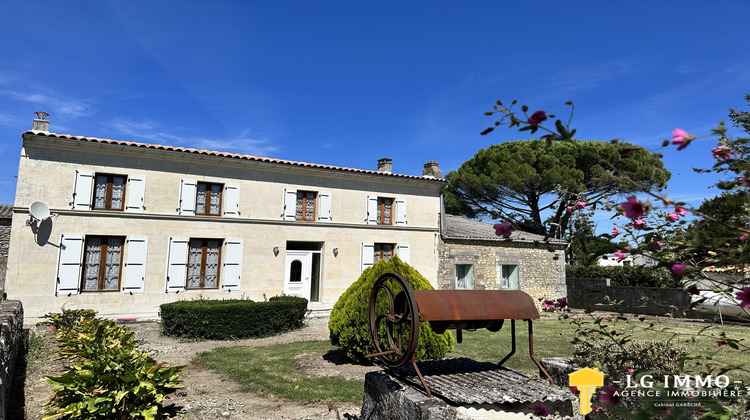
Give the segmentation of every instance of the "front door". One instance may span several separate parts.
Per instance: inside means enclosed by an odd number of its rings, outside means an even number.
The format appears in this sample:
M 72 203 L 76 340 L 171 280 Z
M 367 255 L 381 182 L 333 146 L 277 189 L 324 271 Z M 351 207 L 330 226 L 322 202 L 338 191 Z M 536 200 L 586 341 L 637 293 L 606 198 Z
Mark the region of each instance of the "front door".
M 287 251 L 286 256 L 285 282 L 284 289 L 284 294 L 292 296 L 298 296 L 310 300 L 312 265 L 312 253 L 308 251 Z

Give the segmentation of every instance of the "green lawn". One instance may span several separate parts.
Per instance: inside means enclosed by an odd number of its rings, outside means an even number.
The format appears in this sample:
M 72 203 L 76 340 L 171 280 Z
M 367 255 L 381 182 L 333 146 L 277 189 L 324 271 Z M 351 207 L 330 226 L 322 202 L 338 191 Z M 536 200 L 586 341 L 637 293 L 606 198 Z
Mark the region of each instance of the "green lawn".
M 311 341 L 258 347 L 239 347 L 221 348 L 199 355 L 196 362 L 225 375 L 242 384 L 245 390 L 272 393 L 291 401 L 308 402 L 325 400 L 358 402 L 362 401 L 363 381 L 348 381 L 338 378 L 308 378 L 296 368 L 294 358 L 301 354 L 326 352 L 335 349 L 326 341 Z M 744 350 L 744 344 L 750 344 L 750 328 L 722 326 L 714 324 L 661 322 L 652 324 L 648 321 L 642 322 L 635 317 L 628 317 L 628 321 L 620 321 L 616 327 L 620 330 L 631 329 L 635 340 L 671 340 L 675 345 L 686 348 L 691 354 L 710 354 L 715 361 L 750 367 L 750 350 Z M 463 343 L 457 343 L 448 357 L 466 357 L 481 361 L 499 362 L 511 349 L 509 320 L 501 331 L 494 333 L 484 330 L 463 333 Z M 575 327 L 567 320 L 546 318 L 535 321 L 533 325 L 535 355 L 539 358 L 572 355 L 574 347 L 570 342 L 575 333 Z M 506 362 L 506 366 L 535 375 L 538 371 L 528 355 L 528 328 L 526 322 L 516 321 L 516 353 Z M 740 349 L 733 349 L 728 346 L 719 347 L 716 340 L 723 339 L 722 332 L 731 338 L 739 341 Z M 750 383 L 750 372 L 744 371 L 729 373 L 730 380 L 744 380 Z M 696 366 L 688 364 L 687 368 L 697 373 Z

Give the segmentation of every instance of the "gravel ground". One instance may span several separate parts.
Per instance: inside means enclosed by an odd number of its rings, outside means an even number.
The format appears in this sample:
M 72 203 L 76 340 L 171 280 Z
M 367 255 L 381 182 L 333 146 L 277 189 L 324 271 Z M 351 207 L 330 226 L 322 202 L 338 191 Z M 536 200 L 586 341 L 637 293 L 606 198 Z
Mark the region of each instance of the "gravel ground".
M 150 351 L 154 358 L 170 365 L 186 365 L 187 369 L 180 374 L 185 388 L 167 397 L 163 405 L 170 419 L 186 420 L 237 419 L 358 419 L 361 405 L 320 402 L 311 404 L 291 403 L 269 394 L 240 392 L 238 384 L 200 366 L 190 362 L 199 353 L 219 347 L 240 346 L 259 346 L 290 342 L 328 339 L 327 318 L 311 318 L 302 329 L 267 338 L 226 341 L 203 341 L 181 342 L 176 339 L 161 335 L 159 324 L 150 322 L 128 324 L 135 334 L 143 349 Z M 48 359 L 37 364 L 35 370 L 28 372 L 25 382 L 25 414 L 16 413 L 16 418 L 41 419 L 45 411 L 42 407 L 52 396 L 51 386 L 43 377 L 47 375 L 60 375 L 64 370 L 63 366 L 55 360 L 54 354 L 50 354 Z M 297 358 L 298 366 L 309 375 L 330 376 L 340 375 L 350 379 L 363 379 L 366 372 L 378 368 L 358 366 L 331 359 L 330 355 L 325 360 L 322 354 L 307 354 Z M 53 345 L 54 341 L 49 334 L 46 339 Z

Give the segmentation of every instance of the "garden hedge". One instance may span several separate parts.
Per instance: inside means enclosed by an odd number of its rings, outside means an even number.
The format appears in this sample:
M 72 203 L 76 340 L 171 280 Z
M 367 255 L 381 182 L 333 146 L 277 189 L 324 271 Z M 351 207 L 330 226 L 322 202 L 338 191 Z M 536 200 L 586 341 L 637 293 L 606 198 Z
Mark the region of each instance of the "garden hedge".
M 410 285 L 415 290 L 433 290 L 432 285 L 418 272 L 395 256 L 387 260 L 381 260 L 365 270 L 361 275 L 341 296 L 332 309 L 329 322 L 330 339 L 332 344 L 344 350 L 351 359 L 361 362 L 365 360 L 363 356 L 376 352 L 372 344 L 368 324 L 368 310 L 370 293 L 377 279 L 383 274 L 390 272 L 400 274 Z M 415 354 L 418 361 L 443 358 L 453 347 L 453 339 L 451 333 L 447 331 L 442 334 L 437 334 L 431 330 L 429 323 L 423 321 L 420 325 L 419 345 Z
M 610 286 L 654 287 L 661 288 L 672 288 L 677 287 L 679 278 L 676 277 L 664 267 L 634 266 L 568 266 L 566 269 L 566 278 L 582 278 L 586 279 L 597 278 L 610 278 Z
M 160 311 L 162 331 L 166 335 L 190 338 L 221 339 L 233 339 L 271 336 L 282 332 L 301 328 L 307 309 L 307 299 L 288 296 L 271 297 L 268 302 L 256 302 L 249 300 L 203 300 L 181 301 L 160 305 Z

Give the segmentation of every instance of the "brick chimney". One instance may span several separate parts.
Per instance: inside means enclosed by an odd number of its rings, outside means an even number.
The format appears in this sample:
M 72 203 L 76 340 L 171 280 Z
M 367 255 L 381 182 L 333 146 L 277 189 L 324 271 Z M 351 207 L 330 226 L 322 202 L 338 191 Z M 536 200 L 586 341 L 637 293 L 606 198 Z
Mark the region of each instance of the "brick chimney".
M 378 160 L 378 167 L 377 171 L 379 172 L 388 173 L 392 173 L 392 159 L 388 158 L 383 158 Z
M 442 179 L 442 172 L 439 167 L 439 163 L 435 161 L 430 161 L 424 164 L 423 175 L 425 177 L 429 177 L 438 179 Z
M 50 115 L 48 113 L 39 111 L 34 113 L 38 117 L 33 120 L 33 126 L 32 130 L 34 131 L 49 132 L 49 121 L 45 118 Z

